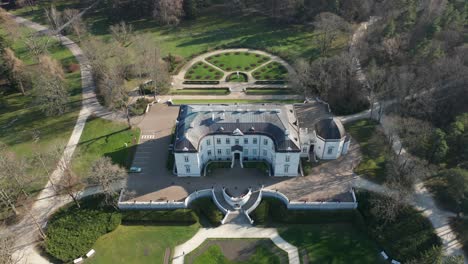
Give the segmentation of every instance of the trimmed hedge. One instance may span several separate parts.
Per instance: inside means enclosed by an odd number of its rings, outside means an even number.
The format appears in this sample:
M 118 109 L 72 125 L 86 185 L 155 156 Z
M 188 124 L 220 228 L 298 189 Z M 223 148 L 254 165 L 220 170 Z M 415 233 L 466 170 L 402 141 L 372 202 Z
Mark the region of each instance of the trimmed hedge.
M 183 84 L 205 84 L 209 85 L 207 84 L 212 84 L 214 85 L 219 84 L 219 81 L 187 81 L 189 80 L 185 81 L 184 80 Z
M 359 202 L 358 209 L 363 216 L 364 221 L 367 227 L 367 232 L 377 243 L 381 245 L 384 249 L 392 258 L 403 261 L 421 258 L 425 252 L 430 251 L 434 246 L 437 247 L 441 245 L 441 242 L 429 220 L 418 211 L 412 207 L 408 207 L 400 211 L 393 222 L 385 221 L 375 216 L 372 212 L 372 207 L 371 200 L 383 199 L 381 195 L 364 191 L 358 191 L 356 194 Z
M 285 84 L 286 82 L 287 81 L 279 80 L 272 80 L 270 81 L 264 80 L 260 81 L 255 81 L 255 84 Z
M 45 242 L 45 251 L 56 259 L 62 262 L 68 262 L 87 253 L 99 237 L 116 229 L 121 224 L 121 215 L 112 208 L 101 205 L 102 196 L 96 196 L 83 199 L 81 208 L 78 208 L 74 205 L 62 209 L 55 213 L 49 221 L 47 228 L 47 238 Z
M 165 211 L 157 210 L 130 210 L 121 212 L 122 216 L 122 222 L 126 224 L 137 223 L 167 223 L 169 222 L 174 223 L 178 223 L 193 224 L 198 222 L 198 218 L 196 214 L 192 210 L 188 209 L 179 209 L 175 210 L 163 210 Z
M 203 197 L 205 198 L 200 198 L 191 203 L 190 208 L 197 214 L 199 218 L 205 217 L 210 223 L 211 225 L 216 226 L 220 225 L 220 223 L 223 218 L 224 217 L 222 213 L 216 206 L 210 197 Z
M 252 213 L 252 218 L 256 224 L 265 225 L 278 223 L 285 224 L 312 224 L 335 223 L 355 223 L 359 228 L 363 226 L 362 218 L 356 210 L 320 210 L 322 211 L 314 210 L 288 210 L 283 202 L 274 198 L 264 198 L 257 208 Z

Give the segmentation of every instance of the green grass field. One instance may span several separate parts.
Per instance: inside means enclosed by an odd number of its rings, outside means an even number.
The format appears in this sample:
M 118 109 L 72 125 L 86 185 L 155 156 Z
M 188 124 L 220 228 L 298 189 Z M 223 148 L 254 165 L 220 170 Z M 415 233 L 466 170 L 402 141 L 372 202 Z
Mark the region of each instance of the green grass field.
M 175 99 L 177 100 L 173 100 L 173 104 L 181 105 L 182 104 L 233 104 L 237 103 L 242 104 L 259 104 L 263 103 L 280 104 L 284 104 L 303 103 L 301 102 L 303 101 L 294 99 L 274 100 L 269 100 L 267 99 L 263 100 L 259 100 L 237 99 L 179 99 Z
M 139 225 L 132 225 L 128 226 L 124 225 L 119 226 L 116 230 L 99 238 L 93 247 L 97 253 L 90 259 L 85 263 L 98 264 L 118 263 L 147 264 L 145 263 L 163 264 L 166 248 L 170 248 L 172 252 L 175 246 L 184 242 L 191 238 L 197 231 L 200 225 L 194 224 L 195 225 L 185 226 L 147 225 L 143 226 Z
M 319 56 L 319 51 L 314 41 L 316 35 L 311 26 L 280 23 L 274 23 L 266 17 L 256 15 L 244 16 L 227 16 L 220 6 L 213 6 L 202 11 L 199 17 L 195 20 L 184 20 L 177 26 L 160 26 L 152 19 L 142 19 L 127 21 L 133 26 L 135 33 L 146 33 L 157 43 L 161 46 L 162 53 L 166 56 L 169 52 L 188 58 L 196 54 L 200 54 L 213 49 L 231 47 L 240 47 L 264 50 L 280 56 L 292 62 L 299 57 L 308 58 L 315 58 Z M 107 3 L 103 1 L 99 6 L 84 16 L 87 23 L 90 33 L 101 38 L 108 39 L 110 36 L 108 28 L 112 23 L 105 11 Z M 40 6 L 31 12 L 27 7 L 14 11 L 14 13 L 44 24 L 45 20 L 43 9 L 51 1 L 41 1 Z M 59 0 L 53 2 L 60 11 L 66 8 L 85 8 L 84 4 L 80 7 L 78 0 Z M 334 42 L 331 53 L 340 51 L 346 47 L 349 36 L 342 35 Z
M 73 170 L 83 178 L 87 177 L 89 169 L 93 162 L 100 157 L 107 156 L 111 158 L 114 163 L 127 167 L 130 165 L 140 133 L 139 129 L 128 129 L 127 124 L 123 123 L 109 121 L 97 118 L 87 120 L 87 122 L 79 142 L 73 163 Z M 127 142 L 127 148 L 125 145 Z
M 252 74 L 255 79 L 260 80 L 283 80 L 286 78 L 288 71 L 284 66 L 277 62 L 271 62 L 254 71 Z
M 249 52 L 226 52 L 224 53 L 217 54 L 207 58 L 206 60 L 210 63 L 226 71 L 250 71 L 270 60 L 269 56 L 265 56 Z
M 378 249 L 374 243 L 366 236 L 364 232 L 360 232 L 356 227 L 350 224 L 318 224 L 314 225 L 293 225 L 279 228 L 279 232 L 280 236 L 290 243 L 298 247 L 299 251 L 306 250 L 309 263 L 323 263 L 346 264 L 367 264 L 386 263 L 380 258 Z
M 380 183 L 385 182 L 385 165 L 390 153 L 388 147 L 386 138 L 383 133 L 377 130 L 378 123 L 366 119 L 345 125 L 346 129 L 359 144 L 362 152 L 363 157 L 359 165 L 355 168 L 355 172 L 362 175 L 371 180 Z
M 223 72 L 222 72 L 207 64 L 203 62 L 198 62 L 193 65 L 193 66 L 189 68 L 184 77 L 187 80 L 220 80 L 223 76 Z

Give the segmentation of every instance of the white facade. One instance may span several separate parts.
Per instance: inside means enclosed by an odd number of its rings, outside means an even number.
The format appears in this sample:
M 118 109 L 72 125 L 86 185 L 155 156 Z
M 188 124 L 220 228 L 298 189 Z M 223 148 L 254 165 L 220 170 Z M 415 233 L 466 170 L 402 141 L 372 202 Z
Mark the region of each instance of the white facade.
M 237 152 L 241 161 L 249 161 L 262 160 L 267 161 L 270 165 L 274 176 L 298 176 L 299 172 L 300 152 L 276 152 L 274 142 L 270 137 L 263 135 L 244 135 L 240 136 L 228 135 L 208 135 L 201 140 L 198 148 L 199 152 L 181 152 L 175 153 L 175 159 L 178 176 L 201 176 L 204 168 L 209 161 L 233 161 Z M 231 147 L 238 146 L 242 147 L 242 151 L 238 150 L 233 151 Z

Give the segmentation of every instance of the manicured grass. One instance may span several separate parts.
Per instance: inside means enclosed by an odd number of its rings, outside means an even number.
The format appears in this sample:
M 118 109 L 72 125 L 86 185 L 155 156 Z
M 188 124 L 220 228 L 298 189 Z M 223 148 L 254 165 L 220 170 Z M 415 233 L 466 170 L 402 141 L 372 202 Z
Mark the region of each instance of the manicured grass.
M 284 104 L 303 103 L 301 102 L 303 101 L 294 99 L 274 100 L 265 99 L 263 100 L 259 100 L 237 99 L 179 99 L 175 100 L 173 100 L 173 103 L 178 105 L 185 104 L 232 104 L 236 103 L 243 104 L 250 104 L 265 103 L 280 104 Z
M 223 77 L 223 73 L 222 72 L 207 64 L 203 62 L 197 62 L 188 69 L 184 77 L 187 80 L 219 80 Z
M 193 261 L 188 263 L 201 264 L 277 264 L 281 263 L 281 259 L 284 261 L 288 259 L 287 253 L 284 251 L 276 247 L 270 240 L 262 239 L 217 239 L 215 240 L 210 240 L 206 241 L 199 247 L 186 256 L 186 260 Z M 243 256 L 242 259 L 249 258 L 246 260 L 236 260 L 238 259 L 231 260 L 225 257 L 225 252 L 222 250 L 236 250 L 232 248 L 244 243 L 245 248 L 238 254 L 250 254 L 250 256 Z M 230 252 L 232 256 L 234 252 Z
M 299 252 L 306 250 L 309 263 L 320 263 L 367 264 L 386 263 L 380 258 L 378 248 L 366 235 L 351 224 L 318 224 L 316 225 L 295 225 L 280 227 L 279 232 L 280 236 L 293 245 L 299 248 Z
M 260 80 L 285 80 L 286 76 L 287 76 L 288 70 L 281 64 L 277 62 L 271 62 L 254 71 L 252 74 L 255 79 Z
M 185 89 L 171 91 L 170 94 L 177 95 L 226 95 L 230 94 L 229 89 L 227 88 L 183 88 Z
M 9 151 L 11 151 L 21 158 L 30 158 L 32 155 L 44 153 L 57 146 L 64 146 L 68 141 L 76 121 L 81 105 L 81 75 L 79 70 L 72 72 L 68 72 L 69 65 L 77 63 L 76 59 L 66 47 L 62 46 L 56 41 L 52 40 L 49 45 L 48 49 L 50 56 L 59 61 L 63 68 L 65 73 L 65 80 L 69 96 L 68 110 L 62 115 L 47 117 L 35 102 L 30 90 L 24 96 L 16 91 L 7 91 L 3 94 L 0 93 L 0 97 L 2 97 L 2 107 L 0 107 L 0 142 L 6 144 Z M 16 56 L 24 62 L 28 69 L 33 69 L 38 66 L 32 59 L 26 48 L 25 39 L 30 30 L 26 28 L 20 27 L 19 38 L 11 43 Z M 33 195 L 42 189 L 47 179 L 46 177 L 38 177 L 34 176 L 30 185 L 27 186 L 26 192 Z M 46 176 L 40 166 L 35 166 L 31 172 L 31 175 L 37 175 Z M 56 166 L 55 161 L 45 165 L 51 170 Z M 40 42 L 45 42 L 44 37 Z M 4 33 L 0 28 L 0 34 Z
M 82 177 L 86 177 L 91 164 L 100 157 L 107 156 L 111 158 L 114 163 L 128 167 L 132 159 L 137 142 L 138 143 L 140 132 L 137 128 L 130 130 L 125 123 L 114 122 L 98 118 L 94 118 L 87 121 L 77 149 L 76 156 L 73 162 L 73 168 L 75 172 Z
M 248 95 L 286 95 L 295 94 L 295 92 L 293 90 L 284 88 L 247 88 L 245 93 Z
M 346 129 L 359 144 L 362 152 L 362 159 L 359 165 L 355 168 L 355 172 L 362 175 L 371 180 L 380 183 L 385 182 L 385 165 L 390 153 L 386 138 L 380 130 L 378 130 L 378 124 L 374 121 L 365 119 L 367 120 L 362 120 L 346 125 Z
M 250 71 L 270 60 L 271 59 L 267 56 L 262 55 L 249 52 L 225 52 L 227 53 L 222 53 L 214 55 L 205 59 L 208 61 L 208 62 L 228 72 L 233 71 Z
M 146 226 L 134 225 L 129 226 L 123 225 L 119 226 L 116 230 L 99 238 L 93 247 L 97 252 L 95 256 L 87 261 L 87 263 L 99 264 L 118 263 L 132 263 L 136 264 L 141 263 L 164 263 L 164 259 L 166 248 L 170 248 L 172 252 L 175 246 L 184 242 L 191 238 L 197 232 L 199 225 L 195 224 L 193 225 L 180 226 L 154 225 L 144 225 Z
M 319 51 L 315 43 L 316 34 L 310 25 L 299 25 L 288 23 L 274 23 L 269 18 L 258 15 L 240 16 L 227 15 L 220 5 L 200 10 L 200 16 L 195 20 L 184 20 L 177 26 L 160 26 L 154 20 L 147 18 L 128 21 L 137 33 L 147 33 L 157 43 L 161 46 L 162 53 L 166 55 L 170 52 L 186 58 L 194 55 L 203 53 L 211 49 L 231 47 L 243 47 L 269 51 L 291 61 L 301 57 L 312 59 L 318 57 Z M 118 22 L 111 22 L 109 17 L 105 11 L 108 7 L 106 2 L 101 2 L 98 7 L 85 15 L 85 20 L 88 24 L 89 30 L 92 34 L 106 39 L 110 38 L 109 29 L 110 25 Z M 50 6 L 50 1 L 40 1 L 40 6 L 30 13 L 28 7 L 14 11 L 15 14 L 24 16 L 45 24 L 43 7 Z M 66 8 L 76 8 L 80 6 L 78 0 L 59 0 L 53 2 L 60 11 Z M 332 53 L 337 53 L 347 47 L 348 36 L 342 35 L 333 44 Z M 83 3 L 80 8 L 87 7 Z

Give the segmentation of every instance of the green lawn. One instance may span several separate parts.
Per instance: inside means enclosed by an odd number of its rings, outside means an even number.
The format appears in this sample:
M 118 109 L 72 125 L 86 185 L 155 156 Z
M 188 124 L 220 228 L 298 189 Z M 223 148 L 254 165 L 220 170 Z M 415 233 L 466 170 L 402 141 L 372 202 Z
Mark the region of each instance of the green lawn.
M 316 36 L 310 25 L 298 25 L 286 23 L 274 23 L 270 19 L 258 15 L 240 16 L 227 16 L 219 5 L 201 10 L 200 16 L 195 20 L 184 20 L 177 26 L 160 26 L 151 19 L 141 19 L 128 21 L 133 27 L 135 32 L 149 34 L 155 42 L 160 44 L 163 55 L 170 53 L 179 55 L 185 58 L 217 48 L 236 47 L 242 47 L 263 50 L 279 55 L 284 58 L 293 61 L 299 57 L 310 58 L 318 58 L 319 52 L 314 40 Z M 112 23 L 104 11 L 107 7 L 108 2 L 101 2 L 99 6 L 85 15 L 89 30 L 92 34 L 106 39 L 110 37 L 108 29 Z M 14 14 L 25 16 L 41 23 L 45 22 L 42 4 L 41 8 L 36 8 L 33 12 L 29 12 L 29 8 L 23 8 L 15 11 Z M 341 51 L 346 48 L 349 36 L 341 35 L 333 44 L 332 53 Z M 58 9 L 71 8 L 78 6 L 78 0 L 59 0 L 54 2 Z M 50 1 L 40 1 L 44 3 L 50 3 Z M 83 4 L 81 8 L 87 6 Z
M 48 49 L 49 53 L 52 57 L 60 62 L 65 72 L 66 84 L 69 95 L 68 109 L 64 115 L 48 117 L 41 112 L 38 105 L 36 105 L 30 91 L 27 91 L 26 96 L 14 91 L 5 90 L 3 94 L 0 91 L 0 96 L 2 100 L 2 105 L 0 108 L 0 141 L 8 146 L 8 149 L 20 157 L 27 158 L 37 153 L 43 153 L 54 147 L 66 144 L 70 136 L 76 121 L 81 105 L 81 79 L 80 71 L 68 72 L 69 65 L 77 63 L 76 59 L 68 49 L 62 46 L 56 41 L 51 41 Z M 27 50 L 24 40 L 30 31 L 25 28 L 20 28 L 20 36 L 18 40 L 12 42 L 12 48 L 15 52 L 16 56 L 22 60 L 30 70 L 36 67 L 36 62 L 32 60 Z M 33 176 L 36 178 L 32 181 L 32 185 L 28 187 L 27 192 L 34 193 L 42 189 L 47 179 L 46 177 L 39 177 Z M 38 166 L 31 171 L 31 175 L 44 174 Z M 48 165 L 50 170 L 57 165 L 53 162 Z M 0 28 L 0 34 L 4 33 Z
M 252 73 L 254 78 L 258 80 L 283 80 L 286 78 L 288 71 L 283 65 L 277 62 L 272 62 L 256 70 Z
M 187 80 L 219 80 L 223 77 L 223 73 L 222 72 L 207 64 L 203 62 L 198 62 L 193 65 L 193 66 L 189 68 L 184 77 Z
M 292 225 L 279 228 L 279 232 L 280 236 L 290 243 L 298 247 L 299 251 L 306 250 L 309 263 L 358 264 L 366 264 L 387 263 L 380 259 L 378 247 L 361 231 L 356 229 L 356 227 L 350 224 L 317 224 L 315 225 Z
M 91 164 L 100 157 L 104 156 L 108 156 L 117 164 L 128 167 L 132 159 L 135 149 L 137 141 L 138 142 L 140 133 L 139 129 L 128 129 L 127 123 L 114 122 L 98 118 L 88 120 L 81 137 L 73 163 L 73 168 L 75 172 L 82 177 L 86 177 Z M 127 148 L 125 145 L 127 142 Z
M 139 225 L 132 225 L 128 226 L 124 225 L 119 226 L 116 230 L 99 238 L 93 247 L 96 251 L 96 255 L 87 262 L 97 264 L 101 263 L 105 264 L 112 263 L 130 263 L 134 264 L 143 263 L 164 263 L 164 257 L 166 248 L 170 248 L 172 253 L 175 246 L 184 242 L 191 238 L 197 232 L 199 225 L 195 224 L 193 225 L 183 226 L 147 225 L 143 226 Z
M 178 95 L 227 95 L 230 93 L 228 88 L 183 88 L 185 89 L 172 90 L 169 94 Z
M 295 92 L 294 91 L 290 89 L 280 88 L 247 88 L 246 90 L 246 94 L 249 95 L 286 95 L 295 94 Z
M 254 69 L 260 65 L 270 60 L 271 59 L 267 56 L 262 55 L 249 52 L 227 52 L 223 53 L 217 54 L 207 58 L 206 60 L 210 63 L 226 71 L 250 71 Z
M 303 103 L 301 102 L 303 101 L 294 99 L 274 100 L 265 99 L 263 100 L 259 100 L 237 99 L 184 99 L 176 99 L 178 100 L 173 100 L 173 103 L 178 105 L 185 104 L 232 104 L 236 103 L 243 104 L 247 104 L 268 103 L 284 104 Z
M 380 183 L 385 182 L 385 165 L 390 153 L 389 147 L 386 138 L 381 131 L 377 130 L 379 124 L 374 121 L 365 119 L 367 120 L 362 120 L 346 125 L 346 129 L 359 144 L 362 152 L 362 159 L 359 165 L 355 168 L 355 172 L 362 175 L 371 180 Z
M 281 254 L 283 259 L 287 259 L 287 253 L 279 249 L 278 249 L 276 254 L 271 251 L 272 247 L 277 248 L 271 241 L 264 241 L 268 243 L 264 243 L 256 246 L 255 251 L 247 260 L 243 261 L 230 260 L 225 257 L 223 252 L 220 246 L 216 244 L 216 241 L 222 241 L 220 240 L 213 240 L 208 242 L 215 244 L 209 246 L 207 249 L 203 247 L 203 244 L 198 248 L 185 257 L 188 259 L 193 259 L 193 264 L 277 264 L 281 263 L 280 258 L 277 254 Z M 257 239 L 240 239 L 243 240 L 251 242 L 249 243 L 255 242 L 260 240 Z M 200 254 L 199 250 L 205 250 Z M 229 242 L 229 240 L 224 240 L 225 242 Z

